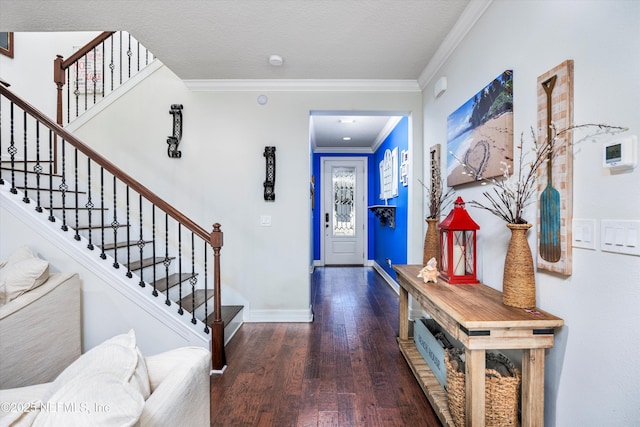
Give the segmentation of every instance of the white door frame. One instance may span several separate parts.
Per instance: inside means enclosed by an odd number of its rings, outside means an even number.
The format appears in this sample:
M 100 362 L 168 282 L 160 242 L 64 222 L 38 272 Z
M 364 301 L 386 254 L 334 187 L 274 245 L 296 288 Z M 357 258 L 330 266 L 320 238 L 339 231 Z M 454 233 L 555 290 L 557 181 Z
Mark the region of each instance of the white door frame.
M 320 199 L 320 231 L 319 235 L 320 241 L 320 265 L 325 266 L 325 221 L 324 216 L 326 211 L 325 200 L 325 191 L 328 190 L 324 184 L 324 173 L 326 161 L 346 161 L 356 163 L 362 162 L 363 172 L 365 180 L 363 187 L 362 201 L 363 221 L 362 229 L 363 249 L 363 265 L 366 266 L 368 262 L 368 217 L 367 213 L 368 189 L 368 157 L 364 156 L 321 156 L 320 175 L 321 190 Z

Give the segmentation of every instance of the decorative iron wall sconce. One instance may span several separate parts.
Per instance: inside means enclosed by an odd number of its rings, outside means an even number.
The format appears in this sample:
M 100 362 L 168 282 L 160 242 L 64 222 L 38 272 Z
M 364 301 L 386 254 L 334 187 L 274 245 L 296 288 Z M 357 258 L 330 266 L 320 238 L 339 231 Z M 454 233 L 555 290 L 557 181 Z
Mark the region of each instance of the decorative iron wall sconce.
M 276 160 L 275 155 L 276 147 L 272 146 L 266 146 L 263 154 L 266 160 L 266 178 L 264 182 L 264 201 L 275 201 L 275 187 L 276 165 Z
M 173 117 L 173 135 L 167 137 L 167 142 L 168 146 L 167 153 L 170 158 L 181 158 L 181 151 L 177 150 L 181 141 L 182 133 L 182 111 L 183 107 L 182 104 L 172 104 L 170 108 L 170 113 Z

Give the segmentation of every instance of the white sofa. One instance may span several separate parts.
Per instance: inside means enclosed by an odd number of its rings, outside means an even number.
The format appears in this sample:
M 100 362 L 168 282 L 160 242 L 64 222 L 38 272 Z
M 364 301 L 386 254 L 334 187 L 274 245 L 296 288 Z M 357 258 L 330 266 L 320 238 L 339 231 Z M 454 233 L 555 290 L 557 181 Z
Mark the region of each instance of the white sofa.
M 148 427 L 157 426 L 168 427 L 177 426 L 204 427 L 210 425 L 210 383 L 209 379 L 211 355 L 206 349 L 198 347 L 183 347 L 145 358 L 140 353 L 135 344 L 135 333 L 131 331 L 106 341 L 87 352 L 63 371 L 53 382 L 11 389 L 0 390 L 0 426 L 53 426 L 81 427 L 86 426 L 133 426 Z
M 52 273 L 43 284 L 0 306 L 0 389 L 20 387 L 53 381 L 59 373 L 81 355 L 81 321 L 80 282 L 78 274 Z
M 183 347 L 145 358 L 137 347 L 134 330 L 115 336 L 81 355 L 80 282 L 77 274 L 49 273 L 48 263 L 39 259 L 25 248 L 21 248 L 6 261 L 0 261 L 0 427 L 15 426 L 145 426 L 179 426 L 202 427 L 210 425 L 210 379 L 211 355 L 208 350 L 198 347 Z

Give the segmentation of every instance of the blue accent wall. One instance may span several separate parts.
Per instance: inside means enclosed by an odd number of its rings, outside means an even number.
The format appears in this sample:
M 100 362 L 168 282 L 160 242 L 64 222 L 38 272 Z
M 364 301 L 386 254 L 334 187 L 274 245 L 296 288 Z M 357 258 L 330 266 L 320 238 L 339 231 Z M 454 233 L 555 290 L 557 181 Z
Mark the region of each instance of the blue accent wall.
M 407 264 L 407 244 L 408 192 L 408 187 L 404 187 L 398 178 L 398 196 L 387 200 L 388 205 L 396 206 L 395 227 L 390 229 L 389 225 L 381 226 L 379 221 L 372 213 L 368 214 L 374 219 L 374 226 L 369 228 L 369 241 L 373 240 L 374 252 L 373 258 L 391 277 L 395 278 L 395 271 L 387 263 L 388 258 L 392 264 Z M 379 163 L 383 160 L 385 151 L 398 147 L 398 172 L 400 174 L 401 152 L 408 149 L 408 117 L 403 117 L 386 139 L 378 148 L 374 154 L 374 166 L 370 171 L 370 178 L 373 182 L 374 192 L 374 204 L 384 204 L 384 200 L 380 200 L 380 178 Z
M 399 166 L 400 170 L 401 152 L 408 149 L 408 118 L 404 116 L 394 129 L 373 154 L 314 153 L 312 157 L 312 171 L 315 181 L 314 202 L 315 208 L 312 213 L 313 231 L 313 260 L 321 260 L 320 245 L 322 236 L 323 214 L 320 209 L 322 188 L 321 175 L 321 157 L 367 157 L 368 179 L 367 185 L 368 193 L 367 206 L 384 204 L 384 201 L 379 199 L 380 189 L 380 179 L 379 164 L 383 159 L 386 149 L 392 150 L 398 146 Z M 408 206 L 408 189 L 399 182 L 398 189 L 398 196 L 388 200 L 388 204 L 396 207 L 395 229 L 388 226 L 382 227 L 375 215 L 368 210 L 368 226 L 367 251 L 369 260 L 375 260 L 390 276 L 395 278 L 395 271 L 387 265 L 386 259 L 390 259 L 393 264 L 407 264 L 407 228 Z
M 321 244 L 322 232 L 321 228 L 323 225 L 322 217 L 323 213 L 320 211 L 321 203 L 322 180 L 321 179 L 321 157 L 366 157 L 368 173 L 367 182 L 367 194 L 368 192 L 367 206 L 373 204 L 373 199 L 376 195 L 373 188 L 372 169 L 374 168 L 373 155 L 369 154 L 355 154 L 333 153 L 323 153 L 319 154 L 313 154 L 313 161 L 312 168 L 315 182 L 314 203 L 315 207 L 312 214 L 313 228 L 313 260 L 321 260 Z M 373 241 L 371 238 L 371 232 L 369 231 L 369 235 L 367 239 L 367 247 L 368 259 L 372 259 L 373 253 Z M 368 231 L 374 224 L 371 217 L 368 217 Z

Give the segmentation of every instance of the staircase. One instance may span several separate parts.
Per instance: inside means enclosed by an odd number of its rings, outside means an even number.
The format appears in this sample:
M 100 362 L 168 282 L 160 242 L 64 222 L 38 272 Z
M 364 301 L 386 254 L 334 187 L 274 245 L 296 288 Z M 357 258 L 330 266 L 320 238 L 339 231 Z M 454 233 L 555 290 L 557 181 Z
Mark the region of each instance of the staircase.
M 220 259 L 222 233 L 220 224 L 214 224 L 212 231 L 208 232 L 34 108 L 0 84 L 0 183 L 15 199 L 33 207 L 40 221 L 58 224 L 63 232 L 73 234 L 73 239 L 97 256 L 93 257 L 96 263 L 107 263 L 142 289 L 148 298 L 160 300 L 173 311 L 175 316 L 186 317 L 192 325 L 211 340 L 213 370 L 222 370 L 226 364 L 224 352 L 225 335 L 231 336 L 236 330 L 225 330 L 225 324 L 237 329 L 241 323 L 242 306 L 221 306 Z

